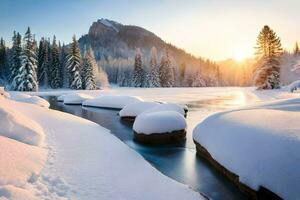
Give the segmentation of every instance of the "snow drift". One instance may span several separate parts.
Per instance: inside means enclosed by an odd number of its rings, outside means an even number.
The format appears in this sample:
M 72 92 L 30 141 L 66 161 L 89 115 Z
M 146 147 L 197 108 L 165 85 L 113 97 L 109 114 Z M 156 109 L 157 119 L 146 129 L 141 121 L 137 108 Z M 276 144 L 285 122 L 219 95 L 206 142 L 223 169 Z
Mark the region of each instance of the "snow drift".
M 194 140 L 206 149 L 216 161 L 230 171 L 238 175 L 240 181 L 256 191 L 262 186 L 270 190 L 284 199 L 296 199 L 299 197 L 300 177 L 299 169 L 300 165 L 300 98 L 276 101 L 270 103 L 266 103 L 237 110 L 220 113 L 211 116 L 198 125 L 194 130 L 193 135 Z
M 107 108 L 122 109 L 127 105 L 140 102 L 144 101 L 141 98 L 133 96 L 128 96 L 110 95 L 104 95 L 94 99 L 88 100 L 84 102 L 83 103 L 84 106 L 98 107 L 103 108 Z
M 0 135 L 28 144 L 37 146 L 41 145 L 44 139 L 44 134 L 43 130 L 37 123 L 16 110 L 15 110 L 5 102 L 7 100 L 1 100 L 0 107 Z
M 76 105 L 81 104 L 85 101 L 91 99 L 93 99 L 93 97 L 85 94 L 79 93 L 71 93 L 73 94 L 68 94 L 63 97 L 60 98 L 63 98 L 64 104 L 72 104 Z

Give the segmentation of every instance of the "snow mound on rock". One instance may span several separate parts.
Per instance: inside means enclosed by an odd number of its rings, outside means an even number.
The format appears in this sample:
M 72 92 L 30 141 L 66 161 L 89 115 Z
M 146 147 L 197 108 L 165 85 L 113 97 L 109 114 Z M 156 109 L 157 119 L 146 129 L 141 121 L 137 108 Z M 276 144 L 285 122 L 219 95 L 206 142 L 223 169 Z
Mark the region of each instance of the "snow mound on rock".
M 137 103 L 133 103 L 125 106 L 119 113 L 120 116 L 123 117 L 135 117 L 142 113 L 143 112 L 148 110 L 160 104 L 156 102 L 139 102 Z
M 156 134 L 161 133 L 167 133 L 175 131 L 182 130 L 186 129 L 187 124 L 185 119 L 182 114 L 179 113 L 174 111 L 162 111 L 160 112 L 146 112 L 142 114 L 138 115 L 133 125 L 133 130 L 138 133 L 148 134 L 148 135 L 156 133 Z
M 107 108 L 122 109 L 126 106 L 130 104 L 141 102 L 143 101 L 141 98 L 133 96 L 128 96 L 110 95 L 104 95 L 106 96 L 101 96 L 94 99 L 88 100 L 84 102 L 83 103 L 84 106 L 89 106 L 103 108 Z
M 28 144 L 38 146 L 43 142 L 44 138 L 44 134 L 43 130 L 37 123 L 16 110 L 13 109 L 9 106 L 3 101 L 0 101 L 0 135 Z
M 300 178 L 299 168 L 300 164 L 300 98 L 276 101 L 266 104 L 261 104 L 236 110 L 216 114 L 207 118 L 194 129 L 193 136 L 194 140 L 202 146 L 207 149 L 213 158 L 227 169 L 239 176 L 239 180 L 256 191 L 262 186 L 272 191 L 284 199 L 295 199 L 299 198 Z
M 66 95 L 64 94 L 65 95 L 61 95 L 57 97 L 57 101 L 60 102 L 64 102 L 64 99 Z
M 164 104 L 160 104 L 144 112 L 149 112 L 147 113 L 154 112 L 169 111 L 173 111 L 178 113 L 184 116 L 185 115 L 185 111 L 183 107 L 177 104 L 173 103 L 162 103 Z
M 69 94 L 65 95 L 63 99 L 64 99 L 64 104 L 74 104 L 76 105 L 81 104 L 85 101 L 91 99 L 93 99 L 93 97 L 85 94 L 79 93 L 71 93 L 73 94 Z

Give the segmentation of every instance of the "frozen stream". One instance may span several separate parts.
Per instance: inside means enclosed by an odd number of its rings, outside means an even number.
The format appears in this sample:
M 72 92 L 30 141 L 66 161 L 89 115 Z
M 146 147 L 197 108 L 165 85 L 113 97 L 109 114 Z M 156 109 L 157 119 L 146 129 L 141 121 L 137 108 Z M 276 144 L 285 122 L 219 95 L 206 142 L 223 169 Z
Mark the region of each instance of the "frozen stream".
M 56 102 L 56 97 L 49 97 L 49 101 L 52 109 L 58 110 L 79 116 L 95 122 L 108 129 L 121 140 L 139 153 L 156 168 L 164 174 L 176 180 L 189 186 L 195 190 L 207 196 L 212 199 L 246 199 L 246 197 L 242 194 L 228 181 L 213 169 L 203 160 L 196 156 L 195 146 L 192 140 L 192 130 L 199 122 L 212 113 L 240 106 L 246 104 L 248 100 L 243 89 L 237 88 L 203 88 L 195 89 L 175 88 L 173 89 L 115 89 L 103 92 L 108 94 L 114 93 L 140 96 L 147 100 L 153 100 L 174 102 L 188 105 L 189 109 L 187 120 L 188 125 L 187 138 L 186 142 L 179 144 L 164 146 L 158 146 L 152 147 L 138 144 L 133 141 L 132 124 L 121 121 L 118 115 L 118 110 L 92 108 L 86 108 L 79 106 L 67 106 L 62 103 Z

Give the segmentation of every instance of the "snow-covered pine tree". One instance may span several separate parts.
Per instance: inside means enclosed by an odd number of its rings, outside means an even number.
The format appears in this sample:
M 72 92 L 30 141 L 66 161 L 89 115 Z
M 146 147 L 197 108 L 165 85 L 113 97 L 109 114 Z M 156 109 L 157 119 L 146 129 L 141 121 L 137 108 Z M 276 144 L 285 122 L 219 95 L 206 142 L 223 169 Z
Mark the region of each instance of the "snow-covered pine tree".
M 136 51 L 134 66 L 134 70 L 133 74 L 132 85 L 135 87 L 143 87 L 144 83 L 144 70 L 142 64 L 142 55 L 140 50 L 139 47 Z
M 92 90 L 96 89 L 95 77 L 95 73 L 97 69 L 97 65 L 95 60 L 93 51 L 92 50 L 90 46 L 89 48 L 87 48 L 84 54 L 83 64 L 83 68 L 82 79 L 84 80 L 83 83 L 83 88 L 87 90 Z
M 159 66 L 157 60 L 157 51 L 155 47 L 152 47 L 151 51 L 150 66 L 150 72 L 148 76 L 148 83 L 149 87 L 160 87 Z
M 18 74 L 16 78 L 17 79 L 16 83 L 18 84 L 17 86 L 17 90 L 20 91 L 37 91 L 38 89 L 37 75 L 36 73 L 37 65 L 36 52 L 36 48 L 33 37 L 31 33 L 30 28 L 28 27 L 23 40 L 24 40 L 24 44 L 21 57 L 22 63 L 22 64 L 18 72 Z
M 40 86 L 46 87 L 46 89 L 49 85 L 50 79 L 49 81 L 50 73 L 50 67 L 49 44 L 50 46 L 49 41 L 48 41 L 43 38 L 42 39 L 40 42 L 38 56 L 38 78 Z
M 192 87 L 205 87 L 206 85 L 206 83 L 202 76 L 201 71 L 200 73 L 200 69 L 198 69 L 197 72 L 193 78 Z
M 59 53 L 59 49 L 56 42 L 56 37 L 54 36 L 53 38 L 51 52 L 51 67 L 50 78 L 51 76 L 50 84 L 51 88 L 57 89 L 57 88 L 61 87 L 62 83 L 61 79 L 60 66 Z
M 69 72 L 69 80 L 70 88 L 73 89 L 82 89 L 81 70 L 81 56 L 78 42 L 76 39 L 75 35 L 74 34 L 72 43 L 70 46 L 69 53 L 67 57 L 67 60 L 66 65 Z
M 4 39 L 2 38 L 0 38 L 0 79 L 1 79 L 5 81 L 7 81 L 9 72 L 7 64 L 8 64 L 7 59 L 7 51 Z
M 159 69 L 160 85 L 163 87 L 172 87 L 174 84 L 174 70 L 171 64 L 170 58 L 169 57 L 169 53 L 167 49 L 166 49 L 165 53 L 161 59 L 160 67 Z
M 297 43 L 296 41 L 295 46 L 293 51 L 294 55 L 299 55 L 300 51 L 298 44 L 298 41 Z
M 68 69 L 66 65 L 67 55 L 67 47 L 63 44 L 61 48 L 60 55 L 60 68 L 62 83 L 62 87 L 66 88 L 69 87 L 69 79 L 68 75 L 69 75 Z
M 258 35 L 256 51 L 257 59 L 256 68 L 254 78 L 254 82 L 258 89 L 274 89 L 280 87 L 280 63 L 279 59 L 282 54 L 281 42 L 279 37 L 276 34 L 270 27 L 266 25 Z
M 17 90 L 17 87 L 19 83 L 16 82 L 19 69 L 21 68 L 21 64 L 22 44 L 22 39 L 20 34 L 14 31 L 14 35 L 12 39 L 13 41 L 12 48 L 11 48 L 10 67 L 10 77 L 9 75 L 10 90 Z

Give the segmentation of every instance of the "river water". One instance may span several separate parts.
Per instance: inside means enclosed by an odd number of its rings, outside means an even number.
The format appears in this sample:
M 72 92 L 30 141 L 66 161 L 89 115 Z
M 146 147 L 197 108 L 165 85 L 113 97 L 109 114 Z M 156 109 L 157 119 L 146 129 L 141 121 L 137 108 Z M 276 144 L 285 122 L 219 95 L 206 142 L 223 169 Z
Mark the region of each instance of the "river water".
M 207 98 L 203 98 L 203 94 L 198 100 L 194 95 L 193 98 L 173 97 L 171 101 L 181 103 L 188 105 L 189 109 L 187 120 L 188 127 L 187 132 L 187 140 L 178 144 L 163 146 L 144 146 L 133 141 L 132 123 L 121 121 L 118 115 L 118 110 L 84 107 L 76 105 L 73 106 L 64 104 L 56 101 L 56 97 L 45 97 L 51 104 L 50 108 L 75 115 L 92 121 L 108 129 L 117 137 L 141 155 L 158 170 L 167 176 L 189 186 L 196 191 L 197 191 L 211 199 L 220 200 L 229 199 L 231 200 L 240 199 L 238 200 L 247 199 L 245 195 L 240 192 L 235 186 L 216 171 L 204 160 L 196 156 L 195 146 L 192 139 L 192 130 L 199 122 L 212 113 L 240 106 L 245 104 L 245 100 L 243 94 L 239 91 L 233 92 L 225 92 L 217 93 Z M 157 99 L 157 95 L 155 93 L 153 98 L 148 96 L 144 99 L 159 100 L 163 100 L 164 98 Z M 171 99 L 165 98 L 167 100 Z

